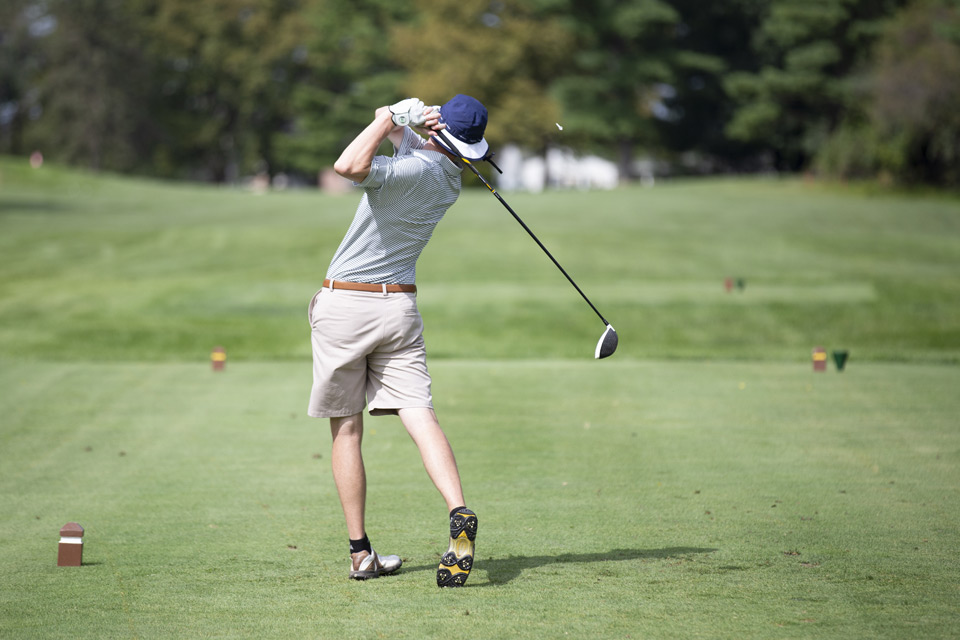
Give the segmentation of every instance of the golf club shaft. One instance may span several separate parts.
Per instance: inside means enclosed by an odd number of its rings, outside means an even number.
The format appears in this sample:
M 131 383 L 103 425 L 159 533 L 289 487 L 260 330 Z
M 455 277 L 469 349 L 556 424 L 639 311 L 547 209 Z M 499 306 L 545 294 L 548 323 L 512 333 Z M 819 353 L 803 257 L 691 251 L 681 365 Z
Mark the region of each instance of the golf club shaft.
M 596 307 L 589 299 L 566 271 L 534 233 L 494 188 L 483 176 L 471 161 L 457 154 L 460 158 L 472 171 L 488 189 L 509 212 L 538 245 L 567 279 L 586 302 L 607 327 L 610 323 L 605 319 Z M 447 138 L 442 131 L 437 132 L 450 150 L 455 150 L 456 148 Z

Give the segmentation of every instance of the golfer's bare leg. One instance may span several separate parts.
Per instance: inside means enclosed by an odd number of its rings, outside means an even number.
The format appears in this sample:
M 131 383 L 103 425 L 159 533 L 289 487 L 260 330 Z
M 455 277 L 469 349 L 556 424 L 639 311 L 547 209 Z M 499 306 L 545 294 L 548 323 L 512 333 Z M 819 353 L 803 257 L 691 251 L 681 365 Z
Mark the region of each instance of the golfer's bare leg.
M 334 478 L 343 510 L 350 539 L 359 540 L 365 536 L 365 522 L 364 518 L 366 490 L 366 481 L 365 470 L 361 452 L 363 429 L 362 412 L 351 416 L 330 419 L 332 438 L 331 464 Z
M 440 425 L 433 409 L 425 408 L 407 408 L 398 410 L 399 416 L 404 426 L 419 449 L 426 471 L 446 502 L 447 508 L 451 510 L 465 505 L 459 473 L 452 449 Z

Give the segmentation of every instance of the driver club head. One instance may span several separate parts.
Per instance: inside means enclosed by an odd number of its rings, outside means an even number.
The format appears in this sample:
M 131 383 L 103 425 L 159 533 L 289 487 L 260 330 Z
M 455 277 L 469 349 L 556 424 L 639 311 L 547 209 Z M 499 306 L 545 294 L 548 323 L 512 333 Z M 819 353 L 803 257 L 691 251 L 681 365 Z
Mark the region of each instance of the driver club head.
M 618 345 L 618 337 L 616 332 L 612 326 L 607 324 L 604 332 L 598 341 L 595 352 L 595 359 L 600 359 L 608 357 L 614 353 Z

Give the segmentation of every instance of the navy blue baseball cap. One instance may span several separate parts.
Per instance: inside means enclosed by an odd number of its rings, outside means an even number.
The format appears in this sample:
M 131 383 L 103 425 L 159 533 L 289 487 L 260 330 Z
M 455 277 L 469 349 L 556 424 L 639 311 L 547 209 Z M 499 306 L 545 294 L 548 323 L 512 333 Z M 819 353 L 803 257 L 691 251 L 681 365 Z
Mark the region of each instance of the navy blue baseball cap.
M 446 138 L 456 149 L 451 149 L 439 135 L 431 139 L 451 152 L 469 160 L 481 160 L 486 157 L 489 146 L 484 137 L 488 116 L 487 110 L 482 103 L 470 96 L 458 94 L 440 108 L 440 117 L 439 122 L 447 125 L 443 132 Z

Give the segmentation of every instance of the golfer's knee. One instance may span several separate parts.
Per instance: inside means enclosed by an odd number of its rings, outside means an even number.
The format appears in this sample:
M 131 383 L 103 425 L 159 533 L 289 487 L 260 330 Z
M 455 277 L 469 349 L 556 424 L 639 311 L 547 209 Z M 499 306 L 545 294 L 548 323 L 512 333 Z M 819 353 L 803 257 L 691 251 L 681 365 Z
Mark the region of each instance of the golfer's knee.
M 427 408 L 414 408 L 412 409 L 402 409 L 398 411 L 401 421 L 405 427 L 411 434 L 416 431 L 431 430 L 440 430 L 439 422 L 433 409 Z
M 362 414 L 356 414 L 351 416 L 330 418 L 331 437 L 335 440 L 339 438 L 358 438 L 362 436 L 363 428 Z

